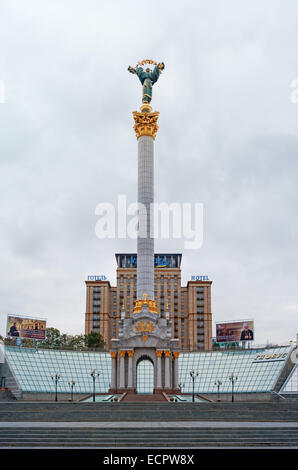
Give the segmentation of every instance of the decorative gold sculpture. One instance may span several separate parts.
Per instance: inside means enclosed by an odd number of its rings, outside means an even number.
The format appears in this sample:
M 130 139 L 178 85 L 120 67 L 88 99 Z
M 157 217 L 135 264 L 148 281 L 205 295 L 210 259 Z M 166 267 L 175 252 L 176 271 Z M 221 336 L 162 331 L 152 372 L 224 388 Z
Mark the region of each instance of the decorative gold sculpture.
M 148 321 L 141 321 L 137 323 L 136 327 L 136 331 L 143 333 L 142 339 L 145 343 L 147 341 L 148 337 L 148 333 L 150 333 L 154 331 L 155 327 L 153 323 Z
M 149 136 L 155 139 L 159 126 L 157 125 L 157 121 L 159 116 L 159 112 L 154 112 L 146 113 L 134 111 L 133 115 L 135 123 L 134 128 L 138 140 L 142 136 Z
M 136 300 L 135 308 L 133 313 L 135 314 L 141 312 L 143 305 L 147 305 L 150 312 L 153 313 L 157 314 L 158 313 L 157 311 L 156 302 L 153 300 L 147 300 L 147 294 L 143 294 L 143 299 Z
M 155 328 L 154 324 L 152 322 L 146 321 L 139 321 L 136 326 L 136 330 L 140 332 L 145 333 L 153 332 Z
M 146 64 L 151 64 L 156 66 L 159 64 L 155 61 L 150 59 L 146 59 L 146 60 L 139 61 L 136 66 L 135 68 L 137 68 L 137 66 L 142 66 Z
M 115 359 L 117 356 L 117 352 L 113 351 L 111 351 L 110 354 L 113 359 Z

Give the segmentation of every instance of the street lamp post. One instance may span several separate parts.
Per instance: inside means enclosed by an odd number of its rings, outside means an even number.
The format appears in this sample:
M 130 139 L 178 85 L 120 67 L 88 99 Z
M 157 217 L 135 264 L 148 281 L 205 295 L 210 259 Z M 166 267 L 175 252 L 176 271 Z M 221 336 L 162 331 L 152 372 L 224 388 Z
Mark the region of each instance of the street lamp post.
M 57 388 L 58 382 L 60 379 L 61 378 L 59 374 L 55 373 L 57 374 L 51 376 L 52 380 L 56 381 L 55 382 L 55 399 L 56 403 L 58 401 Z
M 215 383 L 216 387 L 217 385 L 218 392 L 218 396 L 217 401 L 220 402 L 220 387 L 222 384 L 223 383 L 219 380 L 218 379 Z
M 95 384 L 96 376 L 97 378 L 100 374 L 101 373 L 94 370 L 90 372 L 90 374 L 93 380 L 93 402 L 95 402 Z
M 200 374 L 198 373 L 200 372 L 192 370 L 189 372 L 193 383 L 193 389 L 192 398 L 192 402 L 194 402 L 195 401 L 194 396 L 194 386 L 196 377 Z
M 229 377 L 230 382 L 231 380 L 232 388 L 232 402 L 234 402 L 234 383 L 236 382 L 237 378 L 237 377 L 233 372 Z
M 69 381 L 68 383 L 71 388 L 71 401 L 73 401 L 73 389 L 76 383 L 76 382 L 72 380 L 73 381 Z

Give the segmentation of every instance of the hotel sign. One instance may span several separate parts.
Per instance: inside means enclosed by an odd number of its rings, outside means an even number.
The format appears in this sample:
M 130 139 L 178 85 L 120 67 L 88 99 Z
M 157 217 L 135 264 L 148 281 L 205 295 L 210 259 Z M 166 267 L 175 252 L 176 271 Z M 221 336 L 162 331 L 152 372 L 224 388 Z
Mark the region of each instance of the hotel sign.
M 103 281 L 107 280 L 107 277 L 104 275 L 89 275 L 87 279 L 89 281 Z
M 191 281 L 209 281 L 209 277 L 206 275 L 192 275 L 191 277 Z
M 276 353 L 272 354 L 257 354 L 254 358 L 253 363 L 277 361 L 285 360 L 287 356 L 287 353 Z

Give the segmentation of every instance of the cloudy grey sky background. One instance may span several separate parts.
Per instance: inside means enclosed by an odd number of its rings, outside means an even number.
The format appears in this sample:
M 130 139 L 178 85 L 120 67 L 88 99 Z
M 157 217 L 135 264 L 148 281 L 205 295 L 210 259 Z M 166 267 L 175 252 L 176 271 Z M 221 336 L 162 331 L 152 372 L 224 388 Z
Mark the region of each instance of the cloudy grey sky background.
M 204 245 L 197 251 L 183 249 L 184 240 L 156 241 L 156 252 L 183 252 L 182 267 L 183 283 L 187 282 L 192 274 L 207 274 L 213 281 L 212 308 L 214 321 L 255 318 L 256 343 L 283 342 L 294 338 L 298 330 L 297 230 L 298 105 L 291 102 L 291 81 L 298 77 L 298 3 L 294 0 L 158 1 L 112 0 L 0 0 L 0 79 L 5 81 L 5 103 L 0 104 L 1 193 L 0 230 L 0 334 L 5 334 L 6 313 L 42 316 L 48 318 L 48 325 L 72 334 L 84 332 L 85 280 L 89 274 L 104 274 L 115 284 L 115 252 L 134 252 L 137 246 L 133 240 L 99 240 L 95 234 L 95 206 L 101 202 L 116 202 L 118 194 L 127 194 L 129 203 L 136 199 L 137 147 L 131 112 L 140 106 L 141 86 L 137 78 L 127 72 L 127 67 L 146 57 L 165 62 L 166 68 L 153 90 L 153 108 L 160 111 L 159 130 L 155 145 L 155 192 L 157 201 L 204 203 Z

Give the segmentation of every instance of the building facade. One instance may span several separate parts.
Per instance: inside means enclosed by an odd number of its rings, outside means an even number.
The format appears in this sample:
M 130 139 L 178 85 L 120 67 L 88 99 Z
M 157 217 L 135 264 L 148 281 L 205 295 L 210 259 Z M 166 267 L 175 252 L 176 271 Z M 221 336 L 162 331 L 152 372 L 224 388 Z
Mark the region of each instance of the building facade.
M 163 319 L 168 310 L 171 322 L 171 333 L 172 339 L 179 339 L 179 349 L 186 351 L 206 351 L 212 349 L 211 281 L 203 277 L 188 282 L 186 286 L 181 286 L 181 266 L 182 254 L 173 253 L 168 254 L 154 254 L 154 297 L 158 313 Z M 112 286 L 108 280 L 93 280 L 94 276 L 90 276 L 86 283 L 86 298 L 85 331 L 86 335 L 92 331 L 99 332 L 103 337 L 108 351 L 111 347 L 111 339 L 118 339 L 119 333 L 119 323 L 122 310 L 128 318 L 132 316 L 137 298 L 137 254 L 125 253 L 127 254 L 116 254 L 117 268 L 117 281 L 116 286 Z

